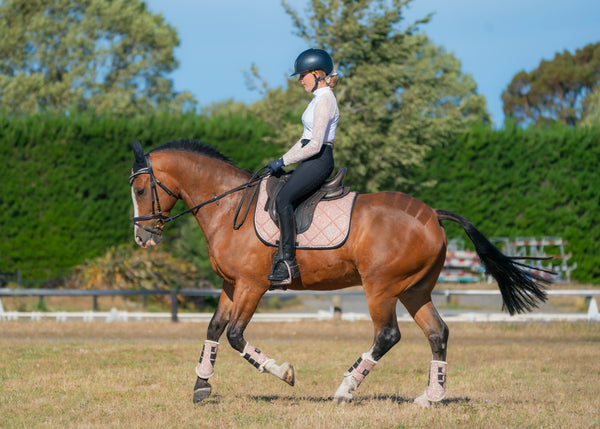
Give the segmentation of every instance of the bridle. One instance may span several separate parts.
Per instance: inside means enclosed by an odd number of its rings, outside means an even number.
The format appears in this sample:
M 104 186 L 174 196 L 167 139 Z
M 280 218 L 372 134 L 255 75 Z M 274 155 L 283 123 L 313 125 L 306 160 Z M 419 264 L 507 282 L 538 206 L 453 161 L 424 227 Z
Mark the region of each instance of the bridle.
M 150 186 L 152 202 L 152 215 L 138 216 L 132 218 L 134 225 L 150 233 L 157 233 L 157 231 L 161 231 L 166 223 L 172 220 L 173 217 L 166 216 L 162 213 L 158 192 L 157 185 L 165 191 L 169 195 L 177 199 L 177 201 L 180 197 L 167 188 L 155 175 L 153 171 L 149 155 L 145 153 L 146 167 L 141 168 L 131 174 L 129 180 L 130 186 L 132 186 L 134 179 L 143 174 L 148 174 L 150 177 Z M 158 220 L 152 229 L 138 223 L 141 221 L 152 220 L 154 219 Z
M 170 190 L 157 178 L 153 171 L 150 159 L 149 154 L 145 154 L 146 166 L 139 169 L 131 174 L 129 178 L 130 187 L 135 179 L 142 174 L 148 174 L 150 177 L 150 184 L 152 203 L 152 215 L 136 216 L 132 218 L 134 225 L 152 234 L 160 233 L 167 223 L 189 213 L 195 213 L 201 208 L 206 205 L 216 202 L 226 196 L 233 193 L 244 189 L 245 191 L 239 204 L 234 217 L 234 229 L 239 229 L 246 219 L 250 207 L 250 203 L 256 194 L 258 187 L 255 187 L 247 206 L 241 222 L 237 222 L 238 215 L 240 211 L 250 187 L 270 174 L 262 171 L 266 169 L 264 167 L 258 170 L 247 183 L 234 188 L 203 202 L 193 207 L 189 208 L 178 214 L 171 216 L 163 215 L 158 195 L 158 190 L 157 185 L 162 189 L 170 196 L 178 200 L 182 198 Z M 140 224 L 139 222 L 148 220 L 157 220 L 153 228 L 150 228 Z

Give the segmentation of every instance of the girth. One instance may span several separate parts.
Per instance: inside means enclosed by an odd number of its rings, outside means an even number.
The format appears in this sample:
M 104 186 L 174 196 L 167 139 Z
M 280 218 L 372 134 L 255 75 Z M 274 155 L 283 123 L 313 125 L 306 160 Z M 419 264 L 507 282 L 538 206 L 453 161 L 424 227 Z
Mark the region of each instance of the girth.
M 318 203 L 322 200 L 332 200 L 343 197 L 350 192 L 350 187 L 343 187 L 343 180 L 348 170 L 344 167 L 337 173 L 335 177 L 327 181 L 316 191 L 300 203 L 295 210 L 294 215 L 296 223 L 296 233 L 300 234 L 306 231 L 311 225 L 315 209 Z M 285 183 L 289 180 L 291 173 L 287 173 L 280 176 L 270 176 L 267 180 L 266 188 L 268 199 L 264 210 L 269 212 L 269 214 L 274 223 L 278 226 L 278 218 L 275 206 L 276 197 L 279 192 Z

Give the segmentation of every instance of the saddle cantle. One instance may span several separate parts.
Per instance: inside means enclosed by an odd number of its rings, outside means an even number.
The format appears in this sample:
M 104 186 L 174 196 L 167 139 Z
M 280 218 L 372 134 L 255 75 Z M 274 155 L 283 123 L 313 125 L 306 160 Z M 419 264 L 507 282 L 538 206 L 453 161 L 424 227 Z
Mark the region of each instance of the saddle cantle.
M 311 225 L 317 204 L 321 201 L 332 200 L 343 197 L 350 192 L 350 187 L 343 187 L 343 181 L 348 170 L 344 167 L 331 179 L 327 181 L 316 191 L 299 204 L 295 210 L 294 215 L 296 222 L 296 233 L 300 234 L 306 231 Z M 280 176 L 270 176 L 267 180 L 266 188 L 268 197 L 266 205 L 264 208 L 269 214 L 274 223 L 278 226 L 278 219 L 275 206 L 276 196 L 286 182 L 290 179 L 291 173 L 287 173 Z

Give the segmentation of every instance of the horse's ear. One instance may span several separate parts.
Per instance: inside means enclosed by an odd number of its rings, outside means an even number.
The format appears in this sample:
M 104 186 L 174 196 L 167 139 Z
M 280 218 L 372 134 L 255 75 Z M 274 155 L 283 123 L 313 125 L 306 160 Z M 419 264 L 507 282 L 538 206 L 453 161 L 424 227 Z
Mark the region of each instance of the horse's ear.
M 144 151 L 140 142 L 136 140 L 136 141 L 132 142 L 132 146 L 135 158 L 135 163 L 138 165 L 142 165 L 142 166 L 146 164 L 145 155 Z

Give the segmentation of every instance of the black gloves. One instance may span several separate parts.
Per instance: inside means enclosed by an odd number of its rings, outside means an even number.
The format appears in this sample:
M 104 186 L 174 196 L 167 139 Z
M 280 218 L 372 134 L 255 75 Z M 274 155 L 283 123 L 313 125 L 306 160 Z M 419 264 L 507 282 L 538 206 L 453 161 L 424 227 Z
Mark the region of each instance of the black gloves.
M 284 167 L 284 162 L 282 158 L 280 158 L 270 162 L 266 168 L 267 172 L 271 173 L 275 173 L 280 170 Z

